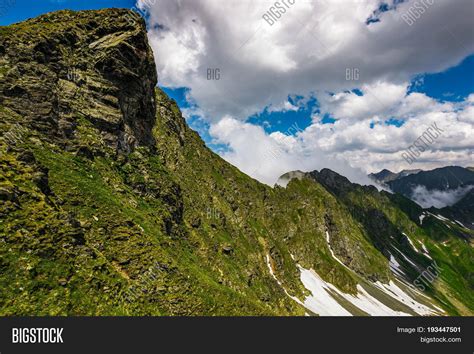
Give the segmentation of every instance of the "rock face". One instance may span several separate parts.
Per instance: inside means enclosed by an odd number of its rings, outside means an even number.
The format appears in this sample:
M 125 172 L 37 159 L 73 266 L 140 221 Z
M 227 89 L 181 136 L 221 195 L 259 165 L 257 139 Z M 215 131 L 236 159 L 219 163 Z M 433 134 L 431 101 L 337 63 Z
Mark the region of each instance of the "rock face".
M 410 197 L 414 186 L 422 186 L 429 190 L 435 190 L 444 191 L 456 189 L 463 186 L 474 185 L 474 172 L 470 171 L 469 169 L 457 166 L 449 166 L 428 171 L 422 171 L 418 173 L 405 176 L 390 182 L 388 184 L 391 189 L 396 192 Z
M 138 145 L 153 146 L 154 140 L 151 133 L 155 120 L 154 89 L 158 81 L 152 53 L 148 45 L 144 21 L 137 15 L 125 10 L 117 10 L 76 12 L 62 11 L 46 15 L 17 25 L 4 28 L 0 40 L 1 66 L 0 85 L 2 92 L 0 104 L 27 119 L 26 124 L 39 131 L 51 133 L 56 138 L 63 138 L 62 144 L 69 146 L 73 145 L 79 118 L 86 120 L 101 132 L 101 137 L 105 143 L 116 150 L 129 152 Z
M 423 170 L 417 169 L 407 170 L 403 170 L 398 173 L 394 173 L 386 169 L 383 169 L 383 170 L 377 173 L 372 173 L 368 175 L 368 177 L 375 181 L 381 184 L 386 184 L 397 179 L 421 172 Z
M 470 189 L 470 191 L 456 203 L 452 206 L 441 209 L 441 214 L 453 220 L 460 222 L 466 227 L 474 231 L 474 189 Z
M 373 284 L 394 282 L 393 264 L 397 264 L 397 277 L 409 285 L 432 260 L 411 247 L 409 239 L 447 271 L 427 287 L 428 301 L 452 314 L 473 314 L 471 231 L 426 214 L 420 226 L 421 208 L 402 196 L 378 192 L 375 188 L 356 185 L 331 170 L 289 173 L 285 178 L 286 187 L 271 188 L 250 178 L 209 150 L 196 132 L 189 128 L 176 103 L 157 87 L 152 52 L 147 43 L 144 22 L 131 11 L 113 9 L 100 11 L 57 12 L 0 29 L 0 315 L 303 315 L 310 310 L 301 305 L 309 293 L 302 281 L 302 270 L 314 269 L 321 281 L 328 283 L 351 300 L 362 285 L 379 295 L 379 300 L 395 310 L 415 314 L 405 304 L 383 297 Z M 351 314 L 367 314 L 346 303 L 341 303 Z
M 397 178 L 398 174 L 392 172 L 392 171 L 385 169 L 383 169 L 383 170 L 377 173 L 373 173 L 369 174 L 369 177 L 376 181 L 384 183 L 382 182 L 385 182 Z

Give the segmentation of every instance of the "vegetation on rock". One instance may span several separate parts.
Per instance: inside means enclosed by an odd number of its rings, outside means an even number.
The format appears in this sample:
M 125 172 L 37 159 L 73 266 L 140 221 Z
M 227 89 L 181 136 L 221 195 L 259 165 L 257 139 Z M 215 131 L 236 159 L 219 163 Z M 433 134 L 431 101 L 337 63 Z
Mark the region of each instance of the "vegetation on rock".
M 177 105 L 158 88 L 153 56 L 147 41 L 145 24 L 135 13 L 126 10 L 112 9 L 97 11 L 59 11 L 0 29 L 0 169 L 0 315 L 303 315 L 307 310 L 290 296 L 302 299 L 309 294 L 300 280 L 298 265 L 315 270 L 325 280 L 347 293 L 355 293 L 360 282 L 388 282 L 393 276 L 388 268 L 391 254 L 405 267 L 408 280 L 415 279 L 418 271 L 394 250 L 395 246 L 422 267 L 429 266 L 429 259 L 411 248 L 404 234 L 425 245 L 432 258 L 441 264 L 442 274 L 429 288 L 427 293 L 435 304 L 451 314 L 472 315 L 474 309 L 472 231 L 428 216 L 420 226 L 421 208 L 402 196 L 378 192 L 375 188 L 358 186 L 329 170 L 311 173 L 290 181 L 286 188 L 266 186 L 250 178 L 209 150 L 197 134 L 188 127 Z M 331 234 L 329 245 L 325 233 Z

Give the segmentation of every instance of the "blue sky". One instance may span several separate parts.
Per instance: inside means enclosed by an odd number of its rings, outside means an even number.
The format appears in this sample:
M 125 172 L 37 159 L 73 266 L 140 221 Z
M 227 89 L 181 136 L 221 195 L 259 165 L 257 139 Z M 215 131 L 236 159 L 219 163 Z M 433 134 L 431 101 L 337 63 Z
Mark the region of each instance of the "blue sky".
M 0 25 L 7 25 L 40 15 L 45 13 L 64 9 L 77 10 L 99 9 L 112 7 L 127 8 L 134 7 L 135 1 L 131 0 L 1 0 L 5 5 L 6 10 L 0 17 Z
M 429 96 L 444 101 L 463 101 L 469 94 L 474 92 L 474 54 L 465 59 L 458 65 L 448 69 L 440 73 L 420 75 L 416 77 L 413 81 L 412 91 L 425 93 Z

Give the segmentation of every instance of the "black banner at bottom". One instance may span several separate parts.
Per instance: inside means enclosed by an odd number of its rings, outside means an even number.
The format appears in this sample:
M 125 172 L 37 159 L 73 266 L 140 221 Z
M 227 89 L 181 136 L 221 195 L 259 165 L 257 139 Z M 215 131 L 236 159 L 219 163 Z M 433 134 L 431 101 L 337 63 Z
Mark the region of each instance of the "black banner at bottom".
M 380 317 L 376 318 L 320 317 L 276 318 L 221 318 L 199 317 L 192 318 L 172 317 L 55 317 L 39 318 L 35 317 L 9 318 L 0 318 L 0 354 L 22 353 L 124 353 L 161 352 L 165 353 L 198 352 L 212 353 L 213 352 L 240 351 L 247 353 L 260 350 L 264 353 L 296 352 L 331 353 L 390 353 L 394 352 L 417 353 L 473 353 L 474 318 L 450 317 L 418 317 L 408 318 Z

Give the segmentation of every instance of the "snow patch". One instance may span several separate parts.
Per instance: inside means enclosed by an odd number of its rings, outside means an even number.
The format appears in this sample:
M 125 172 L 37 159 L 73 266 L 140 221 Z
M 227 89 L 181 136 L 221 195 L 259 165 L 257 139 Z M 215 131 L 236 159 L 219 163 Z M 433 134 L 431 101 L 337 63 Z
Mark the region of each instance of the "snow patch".
M 393 310 L 372 296 L 360 285 L 357 286 L 358 294 L 354 295 L 348 294 L 341 291 L 333 285 L 324 281 L 317 273 L 312 270 L 308 270 L 298 266 L 301 272 L 301 279 L 304 285 L 312 294 L 305 299 L 304 304 L 310 310 L 322 316 L 352 316 L 352 314 L 347 310 L 333 297 L 332 293 L 335 293 L 364 312 L 372 316 L 411 316 L 407 313 Z
M 416 247 L 408 235 L 404 233 L 401 233 L 406 236 L 410 244 L 415 251 L 419 253 L 418 249 Z
M 446 218 L 443 216 L 439 214 L 436 215 L 430 212 L 427 213 L 432 216 L 441 221 L 446 222 L 453 222 L 450 219 Z
M 396 300 L 404 304 L 409 307 L 415 312 L 420 315 L 437 315 L 438 313 L 433 309 L 425 305 L 418 302 L 410 296 L 398 286 L 391 280 L 388 284 L 384 284 L 378 281 L 375 284 L 378 288 Z
M 290 298 L 295 301 L 299 304 L 303 306 L 305 305 L 296 297 L 291 295 L 290 295 L 286 289 L 276 276 L 273 270 L 270 259 L 270 255 L 268 253 L 266 256 L 266 263 L 270 273 L 277 283 L 283 290 L 286 295 Z
M 423 212 L 419 217 L 420 225 L 422 225 L 423 221 L 423 220 L 426 216 Z
M 446 218 L 439 214 L 437 214 L 438 219 L 445 221 L 450 221 L 450 220 Z
M 418 265 L 411 260 L 402 252 L 397 248 L 395 246 L 394 249 L 399 253 L 400 253 L 401 256 L 416 269 L 420 268 L 419 267 Z
M 300 277 L 303 284 L 312 294 L 304 300 L 304 306 L 313 312 L 322 316 L 352 316 L 350 312 L 348 311 L 336 301 L 328 291 L 330 288 L 329 284 L 324 281 L 314 271 L 305 269 L 299 266 L 301 274 Z
M 365 313 L 372 316 L 411 316 L 411 314 L 401 311 L 394 310 L 370 294 L 359 283 L 357 286 L 357 295 L 345 293 L 332 284 L 325 281 L 312 269 L 306 269 L 296 264 L 300 272 L 300 278 L 305 288 L 312 293 L 302 301 L 296 297 L 290 295 L 276 276 L 272 267 L 270 255 L 268 253 L 265 260 L 270 273 L 283 290 L 287 296 L 308 310 L 321 316 L 352 316 L 352 313 L 343 306 L 338 299 L 343 299 Z M 417 315 L 439 315 L 443 310 L 433 305 L 439 312 L 419 302 L 414 299 L 391 280 L 388 284 L 383 284 L 379 281 L 371 284 L 395 300 L 405 305 L 413 310 Z M 400 269 L 400 265 L 392 255 L 390 255 L 390 265 L 396 273 L 405 274 Z M 305 316 L 309 315 L 305 312 Z M 293 255 L 290 256 L 294 259 Z
M 397 261 L 395 257 L 391 254 L 390 255 L 389 266 L 392 272 L 400 276 L 405 276 L 405 274 L 401 268 L 401 266 Z
M 421 243 L 423 251 L 423 254 L 430 259 L 432 259 L 432 258 L 429 254 L 429 252 L 425 245 L 422 243 Z
M 270 260 L 270 257 L 267 253 L 266 258 L 266 263 L 270 273 L 272 276 L 277 282 L 280 286 L 282 285 L 280 281 L 279 281 L 274 273 Z
M 352 270 L 344 264 L 335 254 L 330 244 L 330 236 L 328 231 L 326 231 L 326 239 L 328 247 L 332 256 L 335 260 L 346 268 L 350 270 Z

